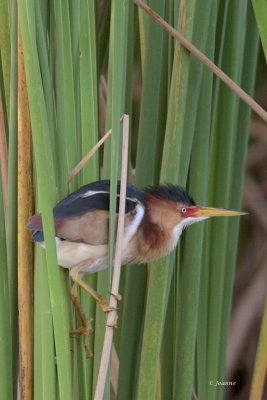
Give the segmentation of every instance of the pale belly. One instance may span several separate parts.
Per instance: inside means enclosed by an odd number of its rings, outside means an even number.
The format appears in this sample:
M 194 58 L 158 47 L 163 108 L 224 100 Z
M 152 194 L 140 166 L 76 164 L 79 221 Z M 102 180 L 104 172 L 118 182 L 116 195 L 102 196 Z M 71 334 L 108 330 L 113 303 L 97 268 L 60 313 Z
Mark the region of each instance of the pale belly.
M 108 268 L 108 245 L 93 245 L 84 243 L 74 242 L 67 240 L 62 240 L 56 237 L 57 258 L 58 264 L 63 267 L 69 269 L 79 265 L 81 267 L 80 272 L 84 274 L 88 274 L 100 271 Z M 145 240 L 144 236 L 135 237 L 135 240 L 132 239 L 136 230 L 136 225 L 133 230 L 131 223 L 125 232 L 122 249 L 122 265 L 129 264 L 142 264 L 162 257 L 171 252 L 176 245 L 180 232 L 173 232 L 173 234 L 165 238 L 162 242 L 160 248 L 151 247 L 149 241 Z M 43 247 L 46 247 L 43 241 L 38 243 Z
M 83 243 L 78 243 L 65 240 L 61 240 L 56 237 L 57 260 L 59 265 L 65 268 L 69 269 L 77 265 L 81 265 L 81 272 L 85 274 L 97 272 L 104 269 L 108 267 L 108 245 L 100 245 L 96 246 Z M 39 243 L 44 249 L 45 247 L 44 242 Z

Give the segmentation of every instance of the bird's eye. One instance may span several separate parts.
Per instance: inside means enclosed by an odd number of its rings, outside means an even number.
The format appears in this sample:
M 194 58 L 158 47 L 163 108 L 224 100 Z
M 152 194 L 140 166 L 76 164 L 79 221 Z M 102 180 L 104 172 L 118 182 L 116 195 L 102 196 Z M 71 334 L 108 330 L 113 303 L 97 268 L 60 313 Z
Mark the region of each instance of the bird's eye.
M 182 207 L 180 211 L 181 211 L 182 214 L 185 214 L 187 210 L 185 207 Z

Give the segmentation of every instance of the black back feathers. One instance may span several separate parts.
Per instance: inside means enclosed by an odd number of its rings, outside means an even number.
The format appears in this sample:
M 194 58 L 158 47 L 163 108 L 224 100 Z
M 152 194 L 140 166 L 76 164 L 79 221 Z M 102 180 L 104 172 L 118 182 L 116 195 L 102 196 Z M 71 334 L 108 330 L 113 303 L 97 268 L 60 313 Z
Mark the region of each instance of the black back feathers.
M 109 211 L 110 191 L 110 180 L 101 180 L 86 185 L 73 192 L 57 204 L 53 209 L 53 213 L 55 221 L 55 225 L 60 221 L 96 210 L 104 210 Z M 139 190 L 135 187 L 129 184 L 128 183 L 126 190 L 126 197 L 125 212 L 128 213 L 135 209 L 138 203 L 144 205 L 144 197 L 143 192 Z M 43 241 L 44 239 L 41 214 L 35 214 L 29 219 L 28 229 L 34 230 L 32 238 L 33 241 Z M 120 182 L 118 182 L 117 189 L 117 203 L 116 210 L 118 213 L 119 205 Z
M 188 192 L 183 188 L 176 185 L 170 184 L 165 184 L 154 187 L 148 187 L 145 191 L 151 194 L 156 197 L 176 202 L 179 202 L 183 204 L 190 205 L 195 205 L 195 202 Z
M 63 220 L 97 210 L 104 210 L 109 211 L 110 189 L 110 180 L 103 180 L 91 183 L 84 186 L 72 193 L 61 201 L 54 207 L 53 212 L 56 226 L 61 224 Z M 181 187 L 169 184 L 165 185 L 160 185 L 156 187 L 150 187 L 142 191 L 133 186 L 128 183 L 126 193 L 126 201 L 125 212 L 128 213 L 134 210 L 139 203 L 145 207 L 145 193 L 149 193 L 155 197 L 181 203 L 187 205 L 195 205 L 194 201 L 187 191 Z M 30 218 L 28 228 L 34 231 L 33 236 L 33 241 L 44 241 L 41 214 L 36 214 Z M 120 182 L 118 182 L 117 189 L 117 205 L 116 210 L 118 213 L 119 203 Z
M 95 210 L 109 210 L 110 190 L 110 180 L 101 180 L 86 185 L 74 192 L 58 203 L 53 210 L 54 216 L 56 218 L 61 218 L 81 215 L 87 212 Z M 144 202 L 143 193 L 133 186 L 128 183 L 126 193 L 126 201 L 125 212 L 127 213 L 133 210 L 136 206 L 138 202 L 143 204 Z M 117 211 L 118 213 L 119 204 L 120 182 L 118 182 L 117 189 Z

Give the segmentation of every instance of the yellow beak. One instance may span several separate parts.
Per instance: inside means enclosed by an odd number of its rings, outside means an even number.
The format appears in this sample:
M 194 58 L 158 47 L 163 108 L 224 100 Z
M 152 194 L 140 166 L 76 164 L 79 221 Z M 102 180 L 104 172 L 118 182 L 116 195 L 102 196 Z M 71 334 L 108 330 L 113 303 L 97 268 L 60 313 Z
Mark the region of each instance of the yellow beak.
M 245 212 L 232 210 L 220 208 L 205 207 L 197 206 L 197 209 L 194 214 L 195 217 L 202 217 L 207 216 L 205 217 L 222 216 L 236 216 L 248 214 Z

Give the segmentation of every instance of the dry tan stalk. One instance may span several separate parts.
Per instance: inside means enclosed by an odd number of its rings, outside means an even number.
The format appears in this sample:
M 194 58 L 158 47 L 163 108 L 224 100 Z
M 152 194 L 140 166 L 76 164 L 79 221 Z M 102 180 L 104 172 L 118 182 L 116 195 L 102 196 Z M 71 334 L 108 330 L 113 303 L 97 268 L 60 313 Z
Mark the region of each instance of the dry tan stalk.
M 68 182 L 69 182 L 81 171 L 84 166 L 89 160 L 96 152 L 110 135 L 111 135 L 112 131 L 112 128 L 105 133 L 105 134 L 98 142 L 83 158 L 68 175 Z
M 235 93 L 257 114 L 267 123 L 267 112 L 250 96 L 237 84 L 226 74 L 217 66 L 203 53 L 188 40 L 179 32 L 176 30 L 162 18 L 152 9 L 140 0 L 132 0 L 136 5 L 142 9 L 153 19 L 169 33 L 177 40 L 181 43 L 184 48 L 185 48 L 203 63 L 231 89 Z
M 122 150 L 121 184 L 120 189 L 119 213 L 118 218 L 118 223 L 113 268 L 113 272 L 111 292 L 109 306 L 115 310 L 108 313 L 102 354 L 94 399 L 95 400 L 102 400 L 103 398 L 107 375 L 108 367 L 110 360 L 111 349 L 114 329 L 116 326 L 117 318 L 117 314 L 116 310 L 121 268 L 121 263 L 122 245 L 124 229 L 125 207 L 126 190 L 127 180 L 128 149 L 129 121 L 129 115 L 123 115 L 123 127 Z

